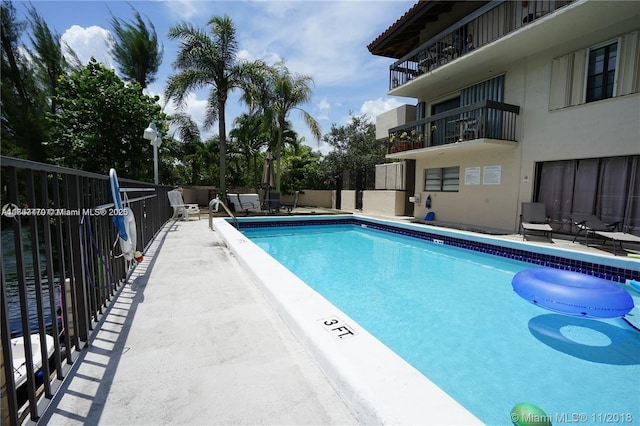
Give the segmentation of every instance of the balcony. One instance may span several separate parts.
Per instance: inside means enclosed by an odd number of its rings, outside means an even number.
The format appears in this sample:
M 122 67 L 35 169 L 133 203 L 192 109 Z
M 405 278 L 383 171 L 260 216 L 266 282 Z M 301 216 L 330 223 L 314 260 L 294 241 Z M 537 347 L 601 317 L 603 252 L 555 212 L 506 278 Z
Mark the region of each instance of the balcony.
M 408 96 L 404 92 L 396 89 L 423 75 L 434 71 L 448 64 L 485 46 L 504 38 L 510 34 L 529 26 L 541 18 L 547 18 L 558 10 L 572 4 L 573 0 L 560 1 L 548 0 L 512 2 L 491 2 L 480 8 L 433 37 L 423 44 L 400 59 L 390 66 L 389 89 L 393 95 Z M 520 45 L 517 49 L 522 53 L 527 53 Z M 525 37 L 530 41 L 531 37 Z
M 389 158 L 408 158 L 420 154 L 428 153 L 443 147 L 463 147 L 476 149 L 483 146 L 514 146 L 517 141 L 517 117 L 520 110 L 518 106 L 488 100 L 451 110 L 389 129 Z M 457 145 L 462 142 L 468 143 Z

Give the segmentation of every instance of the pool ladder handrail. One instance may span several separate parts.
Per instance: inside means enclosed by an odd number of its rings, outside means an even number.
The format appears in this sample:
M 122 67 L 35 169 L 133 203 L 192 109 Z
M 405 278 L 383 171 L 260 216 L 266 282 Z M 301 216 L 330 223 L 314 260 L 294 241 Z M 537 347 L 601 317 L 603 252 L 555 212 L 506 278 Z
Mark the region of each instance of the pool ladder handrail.
M 226 205 L 220 198 L 219 196 L 216 197 L 218 204 L 222 205 L 227 214 L 231 217 L 233 226 L 237 229 L 239 229 L 239 223 L 236 217 L 235 216 Z M 212 202 L 210 202 L 209 205 L 209 229 L 213 229 L 212 221 L 213 213 L 212 206 Z

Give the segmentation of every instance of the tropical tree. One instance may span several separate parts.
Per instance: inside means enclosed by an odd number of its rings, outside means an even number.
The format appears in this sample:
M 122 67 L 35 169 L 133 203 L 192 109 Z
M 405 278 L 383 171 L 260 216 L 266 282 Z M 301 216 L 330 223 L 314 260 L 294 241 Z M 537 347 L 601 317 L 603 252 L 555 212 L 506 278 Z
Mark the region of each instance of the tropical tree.
M 276 190 L 280 192 L 281 175 L 282 147 L 288 116 L 294 110 L 298 110 L 303 120 L 307 125 L 313 136 L 319 141 L 322 136 L 322 132 L 318 123 L 314 117 L 299 106 L 311 102 L 313 80 L 310 76 L 301 74 L 292 74 L 282 61 L 273 67 L 271 101 L 269 108 L 277 125 L 276 154 Z
M 205 145 L 201 139 L 200 131 L 195 121 L 188 114 L 182 113 L 177 113 L 171 119 L 171 124 L 177 127 L 176 131 L 181 141 L 180 145 L 181 149 L 178 157 L 187 167 L 189 171 L 189 185 L 200 185 L 202 170 L 207 166 L 202 162 L 206 157 Z
M 236 38 L 236 30 L 230 18 L 214 16 L 208 22 L 210 32 L 195 27 L 188 23 L 180 23 L 169 30 L 169 39 L 180 41 L 179 51 L 173 65 L 177 72 L 169 77 L 165 91 L 166 98 L 175 100 L 179 106 L 183 106 L 187 93 L 200 88 L 209 88 L 208 103 L 204 125 L 208 128 L 218 121 L 219 153 L 220 193 L 226 193 L 226 141 L 225 109 L 229 93 L 234 89 L 243 87 L 260 64 L 256 62 L 242 62 L 237 58 L 238 44 Z
M 127 22 L 112 16 L 111 23 L 114 35 L 113 42 L 110 49 L 111 54 L 117 63 L 120 72 L 125 80 L 131 82 L 138 82 L 141 92 L 156 79 L 156 74 L 162 61 L 163 51 L 163 45 L 159 44 L 155 28 L 149 19 L 146 24 L 138 11 L 132 7 L 135 22 Z
M 304 141 L 299 141 L 296 147 L 285 148 L 285 154 L 283 157 L 283 163 L 282 188 L 283 193 L 292 193 L 297 190 L 306 189 L 326 189 L 322 183 L 322 179 L 319 173 L 319 165 L 321 158 L 320 152 L 313 152 L 311 147 L 302 143 Z
M 59 85 L 59 77 L 81 68 L 81 64 L 75 52 L 67 44 L 63 45 L 61 41 L 61 34 L 51 31 L 47 24 L 38 13 L 34 7 L 29 8 L 30 25 L 32 29 L 31 42 L 33 49 L 31 53 L 31 58 L 35 66 L 37 73 L 37 78 L 49 102 L 50 112 L 55 113 L 57 107 L 55 101 L 56 90 Z M 71 60 L 67 60 L 67 55 Z
M 298 110 L 314 137 L 319 140 L 322 136 L 319 123 L 306 111 L 299 107 L 311 101 L 313 80 L 310 76 L 291 73 L 283 62 L 279 62 L 265 75 L 267 79 L 266 93 L 262 92 L 261 104 L 264 109 L 264 113 L 275 126 L 276 132 L 276 143 L 274 152 L 276 161 L 276 190 L 280 192 L 283 142 L 286 133 L 288 116 L 294 110 Z
M 333 170 L 327 173 L 337 177 L 346 174 L 350 179 L 355 181 L 355 189 L 373 189 L 375 185 L 375 164 L 385 163 L 386 147 L 375 139 L 375 125 L 371 123 L 366 115 L 356 116 L 351 113 L 348 125 L 338 126 L 333 124 L 329 133 L 322 137 L 324 141 L 334 149 L 324 158 L 325 166 L 330 166 Z
M 47 127 L 44 117 L 48 108 L 44 94 L 38 83 L 33 63 L 29 58 L 20 42 L 21 37 L 26 28 L 26 22 L 18 21 L 15 8 L 11 2 L 4 0 L 1 6 L 1 39 L 2 49 L 0 74 L 1 78 L 1 120 L 2 148 L 3 154 L 40 161 L 46 158 L 43 148 L 43 143 L 46 139 Z
M 260 174 L 258 164 L 258 158 L 260 153 L 268 144 L 269 134 L 263 130 L 263 116 L 257 115 L 242 114 L 234 120 L 234 127 L 230 132 L 230 137 L 236 152 L 243 158 L 245 166 L 244 168 L 245 172 L 246 182 L 250 182 L 257 192 L 260 183 L 258 177 Z
M 142 180 L 151 180 L 152 173 L 151 146 L 142 139 L 142 131 L 153 119 L 166 135 L 166 117 L 158 103 L 159 96 L 142 95 L 138 84 L 126 84 L 114 72 L 92 58 L 83 70 L 61 78 L 55 101 L 59 104 L 57 114 L 48 114 L 53 130 L 51 141 L 54 162 L 64 166 L 106 174 L 111 167 L 117 168 L 119 176 Z M 175 160 L 167 158 L 171 144 L 165 142 L 160 148 L 159 157 L 170 164 Z

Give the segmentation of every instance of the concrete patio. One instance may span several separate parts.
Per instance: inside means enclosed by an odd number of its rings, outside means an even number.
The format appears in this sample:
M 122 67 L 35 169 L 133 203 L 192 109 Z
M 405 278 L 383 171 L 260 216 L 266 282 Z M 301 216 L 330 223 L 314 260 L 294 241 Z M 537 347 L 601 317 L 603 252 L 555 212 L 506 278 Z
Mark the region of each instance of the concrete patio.
M 357 420 L 304 349 L 229 251 L 220 241 L 204 219 L 166 224 L 132 275 L 102 319 L 87 348 L 83 351 L 58 395 L 38 423 L 61 425 L 184 424 L 358 424 Z

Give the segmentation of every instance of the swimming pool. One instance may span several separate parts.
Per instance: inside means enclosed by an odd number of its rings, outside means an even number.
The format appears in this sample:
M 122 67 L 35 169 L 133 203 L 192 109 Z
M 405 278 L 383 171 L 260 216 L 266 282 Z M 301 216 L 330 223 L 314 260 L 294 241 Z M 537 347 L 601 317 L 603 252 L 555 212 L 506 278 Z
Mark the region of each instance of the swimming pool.
M 637 397 L 640 357 L 640 334 L 621 320 L 597 321 L 551 314 L 521 300 L 511 291 L 510 280 L 516 272 L 532 266 L 514 258 L 533 255 L 527 245 L 507 243 L 500 256 L 483 253 L 497 250 L 496 242 L 481 236 L 472 236 L 448 231 L 409 238 L 399 235 L 420 232 L 419 227 L 390 225 L 380 220 L 344 219 L 337 227 L 327 218 L 323 227 L 289 221 L 301 237 L 292 237 L 292 231 L 270 222 L 254 223 L 249 233 L 256 242 L 336 306 L 338 313 L 316 318 L 316 322 L 325 318 L 346 323 L 338 329 L 345 337 L 370 332 L 483 422 L 491 424 L 509 424 L 509 409 L 519 402 L 535 402 L 553 416 L 554 423 L 571 422 L 574 414 L 587 417 L 588 423 L 607 422 L 606 413 L 625 414 L 624 420 L 640 418 Z M 444 417 L 434 418 L 431 412 L 416 413 L 410 422 L 455 423 L 451 411 L 463 412 L 463 407 L 435 407 Z M 622 277 L 636 274 L 635 264 L 612 258 L 613 265 L 600 265 L 602 273 Z M 581 254 L 582 259 L 565 259 L 576 269 L 595 263 L 591 257 Z M 542 255 L 539 262 L 566 262 L 553 253 Z M 403 387 L 405 378 L 397 375 L 386 385 Z M 368 253 L 374 257 L 358 262 L 353 253 Z M 281 282 L 273 291 L 286 293 L 292 290 Z M 461 250 L 451 245 L 475 245 L 475 251 Z M 309 253 L 309 246 L 328 247 L 332 249 Z M 354 385 L 351 391 L 367 392 L 363 386 Z

